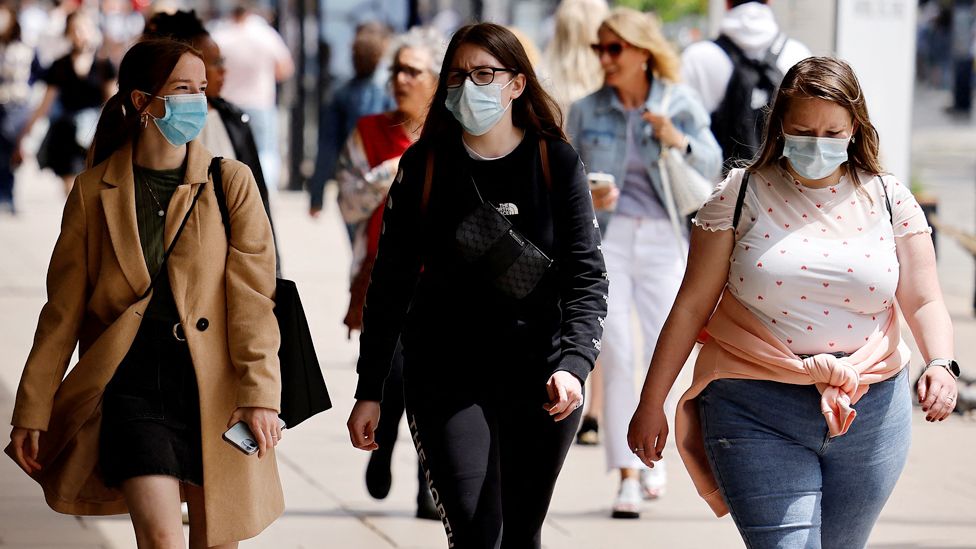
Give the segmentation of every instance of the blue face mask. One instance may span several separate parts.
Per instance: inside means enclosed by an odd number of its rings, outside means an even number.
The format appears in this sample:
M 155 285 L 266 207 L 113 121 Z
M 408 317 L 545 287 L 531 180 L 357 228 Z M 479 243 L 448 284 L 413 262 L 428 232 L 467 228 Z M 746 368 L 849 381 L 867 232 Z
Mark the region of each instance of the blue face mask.
M 164 101 L 165 107 L 165 115 L 161 118 L 153 117 L 155 124 L 165 139 L 171 144 L 176 147 L 184 145 L 196 138 L 202 130 L 206 122 L 208 107 L 206 96 L 203 92 L 195 94 L 186 94 L 168 95 L 164 97 L 154 96 Z
M 808 136 L 799 136 L 789 135 L 784 132 L 784 143 L 783 156 L 787 158 L 794 169 L 798 174 L 807 179 L 814 180 L 822 179 L 830 175 L 848 159 L 847 149 L 851 138 L 827 138 Z
M 504 88 L 511 84 L 514 80 L 504 85 L 494 83 L 482 86 L 475 85 L 470 79 L 466 79 L 463 86 L 448 89 L 445 105 L 458 121 L 467 133 L 477 136 L 484 135 L 496 125 L 511 105 L 514 99 L 504 108 L 501 104 L 501 93 Z

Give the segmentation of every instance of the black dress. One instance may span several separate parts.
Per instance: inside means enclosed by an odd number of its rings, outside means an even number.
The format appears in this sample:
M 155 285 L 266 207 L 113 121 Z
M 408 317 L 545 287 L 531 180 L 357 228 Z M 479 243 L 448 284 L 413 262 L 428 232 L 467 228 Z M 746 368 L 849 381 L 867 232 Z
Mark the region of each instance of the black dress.
M 79 174 L 85 167 L 86 151 L 94 131 L 94 123 L 97 119 L 98 111 L 103 104 L 106 85 L 117 77 L 115 69 L 110 61 L 96 58 L 86 77 L 81 77 L 75 72 L 71 55 L 69 54 L 53 62 L 42 79 L 49 85 L 59 89 L 57 113 L 51 117 L 49 130 L 38 152 L 38 162 L 41 168 L 50 168 L 59 176 Z
M 199 397 L 193 364 L 179 319 L 166 270 L 162 265 L 164 216 L 156 214 L 160 209 L 165 210 L 177 185 L 183 181 L 185 169 L 153 171 L 135 167 L 137 219 L 144 257 L 151 274 L 159 273 L 155 283 L 152 297 L 134 341 L 105 390 L 100 441 L 99 464 L 106 486 L 119 486 L 125 479 L 147 475 L 167 475 L 189 483 L 202 486 L 203 480 Z

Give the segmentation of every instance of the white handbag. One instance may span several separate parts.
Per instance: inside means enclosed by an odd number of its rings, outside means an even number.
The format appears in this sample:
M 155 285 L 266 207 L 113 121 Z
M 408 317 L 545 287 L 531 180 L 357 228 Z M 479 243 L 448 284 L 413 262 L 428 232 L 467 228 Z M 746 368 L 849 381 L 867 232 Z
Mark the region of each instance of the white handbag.
M 714 190 L 715 184 L 703 176 L 685 161 L 684 152 L 662 144 L 661 154 L 659 161 L 663 186 L 666 199 L 673 202 L 677 214 L 682 217 L 689 215 L 697 211 Z M 667 115 L 672 85 L 668 84 L 665 90 L 660 108 L 662 114 Z

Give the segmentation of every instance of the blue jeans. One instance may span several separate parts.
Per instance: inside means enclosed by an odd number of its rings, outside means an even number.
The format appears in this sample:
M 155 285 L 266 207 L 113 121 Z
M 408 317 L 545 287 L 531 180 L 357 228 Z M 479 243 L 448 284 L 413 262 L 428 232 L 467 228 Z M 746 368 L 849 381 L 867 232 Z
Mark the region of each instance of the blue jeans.
M 746 547 L 753 549 L 779 548 L 830 549 L 862 549 L 906 462 L 910 442 L 911 406 L 907 367 L 891 379 L 873 385 L 855 407 L 858 414 L 847 434 L 830 439 L 821 411 L 819 394 L 814 386 L 792 385 L 768 381 L 722 379 L 711 382 L 698 398 L 707 457 Z

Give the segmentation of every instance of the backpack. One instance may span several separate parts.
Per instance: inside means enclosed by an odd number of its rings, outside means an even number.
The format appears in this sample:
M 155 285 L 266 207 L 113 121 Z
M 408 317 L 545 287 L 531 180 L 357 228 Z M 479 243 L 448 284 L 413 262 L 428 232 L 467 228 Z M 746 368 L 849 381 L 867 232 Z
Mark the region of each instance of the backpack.
M 728 36 L 722 35 L 713 41 L 728 55 L 733 64 L 733 72 L 723 98 L 716 111 L 711 114 L 711 129 L 722 149 L 723 155 L 723 174 L 738 166 L 741 161 L 752 159 L 761 145 L 766 111 L 775 96 L 776 91 L 784 76 L 777 66 L 777 61 L 787 41 L 786 35 L 780 34 L 773 42 L 765 56 L 760 60 L 750 59 Z

